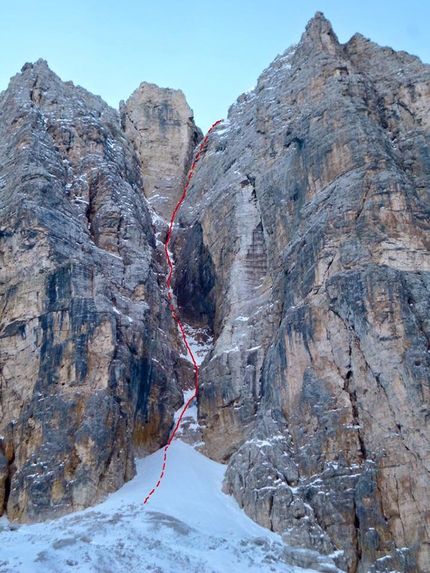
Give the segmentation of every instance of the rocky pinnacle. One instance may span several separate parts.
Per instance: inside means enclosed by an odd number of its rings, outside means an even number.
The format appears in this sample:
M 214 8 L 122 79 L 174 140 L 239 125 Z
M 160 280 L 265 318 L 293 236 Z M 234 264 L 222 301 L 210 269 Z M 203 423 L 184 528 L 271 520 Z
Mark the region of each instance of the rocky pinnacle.
M 225 121 L 216 126 L 192 177 L 169 243 L 175 263 L 172 285 L 179 316 L 192 332 L 203 332 L 213 343 L 199 370 L 198 425 L 206 455 L 227 465 L 223 488 L 254 521 L 280 534 L 288 545 L 321 553 L 348 573 L 430 573 L 430 445 L 429 441 L 430 361 L 430 67 L 412 55 L 379 46 L 358 34 L 342 45 L 322 13 L 315 14 L 298 44 L 280 55 L 261 74 L 254 89 L 236 99 Z M 25 66 L 0 96 L 0 507 L 13 521 L 42 521 L 92 505 L 134 476 L 134 458 L 167 445 L 184 389 L 191 387 L 194 378 L 170 310 L 165 284 L 167 270 L 162 247 L 173 207 L 177 205 L 200 133 L 183 93 L 143 83 L 117 111 L 82 88 L 60 80 L 43 60 Z M 297 565 L 317 568 L 308 550 Z

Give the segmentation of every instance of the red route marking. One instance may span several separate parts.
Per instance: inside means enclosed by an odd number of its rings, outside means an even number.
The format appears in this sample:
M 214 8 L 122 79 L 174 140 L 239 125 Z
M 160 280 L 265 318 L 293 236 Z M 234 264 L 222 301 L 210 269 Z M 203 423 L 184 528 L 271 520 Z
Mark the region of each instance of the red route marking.
M 195 392 L 184 406 L 176 425 L 164 449 L 163 466 L 157 483 L 144 500 L 144 504 L 146 504 L 159 486 L 165 474 L 167 459 L 167 452 L 179 428 L 184 415 L 191 403 L 198 396 L 199 382 L 199 369 L 186 337 L 185 331 L 176 311 L 174 304 L 171 302 L 170 306 L 173 318 L 177 321 L 181 334 L 189 355 L 193 363 L 195 374 Z M 171 281 L 173 273 L 173 265 L 168 251 L 168 247 L 171 237 L 174 223 L 176 215 L 181 205 L 185 199 L 187 191 L 197 163 L 213 129 L 224 120 L 217 120 L 208 131 L 195 156 L 189 172 L 183 193 L 173 212 L 171 219 L 167 236 L 164 247 L 165 253 L 169 268 L 169 273 L 166 282 L 168 299 L 172 301 L 172 296 Z

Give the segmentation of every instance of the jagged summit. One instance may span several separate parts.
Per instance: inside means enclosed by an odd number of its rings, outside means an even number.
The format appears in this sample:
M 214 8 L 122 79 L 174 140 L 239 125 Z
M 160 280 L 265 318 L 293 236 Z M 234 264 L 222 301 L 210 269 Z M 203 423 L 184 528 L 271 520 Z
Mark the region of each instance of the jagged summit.
M 347 573 L 430 573 L 429 537 L 430 489 L 429 381 L 430 377 L 430 277 L 429 224 L 430 68 L 408 54 L 381 47 L 357 35 L 341 46 L 324 15 L 316 13 L 298 44 L 277 58 L 260 76 L 257 87 L 232 106 L 228 119 L 213 130 L 190 178 L 186 202 L 178 213 L 171 241 L 174 291 L 179 311 L 194 332 L 207 332 L 210 349 L 199 370 L 198 433 L 207 456 L 227 464 L 224 488 L 256 522 L 280 534 L 291 545 L 325 554 Z M 192 386 L 194 376 L 184 359 L 165 289 L 166 268 L 162 240 L 167 224 L 150 208 L 173 201 L 190 157 L 186 152 L 200 136 L 191 119 L 192 114 L 181 93 L 144 83 L 117 112 L 84 90 L 61 81 L 43 61 L 26 66 L 0 97 L 0 503 L 10 518 L 25 521 L 48 519 L 92 504 L 133 476 L 135 453 L 145 454 L 166 444 L 184 388 Z
M 194 123 L 193 112 L 189 106 L 182 91 L 169 88 L 161 88 L 154 84 L 143 81 L 126 102 L 120 102 L 121 121 L 123 129 L 133 143 L 141 163 L 144 180 L 144 192 L 154 210 L 162 219 L 169 221 L 175 207 L 183 191 L 194 148 L 203 136 L 201 131 Z
M 324 33 L 333 35 L 335 36 L 332 26 L 329 20 L 325 16 L 322 12 L 318 11 L 313 18 L 310 19 L 306 26 L 305 31 L 302 37 L 311 36 L 319 36 Z
M 42 69 L 51 71 L 48 63 L 47 60 L 43 59 L 44 58 L 40 58 L 35 62 L 26 62 L 21 69 L 22 73 L 28 70 L 29 69 Z
M 118 114 L 100 96 L 92 93 L 83 87 L 74 84 L 73 81 L 63 81 L 50 67 L 48 62 L 44 59 L 40 58 L 34 63 L 29 62 L 25 63 L 20 72 L 11 78 L 8 89 L 5 93 L 14 93 L 16 97 L 20 97 L 25 101 L 30 95 L 30 100 L 38 106 L 58 103 L 58 106 L 63 107 L 64 113 L 74 115 L 72 109 L 76 110 L 79 105 L 77 102 L 81 99 L 84 104 L 91 102 L 90 107 L 97 109 L 99 113 L 108 109 L 110 114 Z M 19 95 L 20 91 L 23 86 L 27 90 Z
M 161 87 L 156 84 L 149 82 L 143 81 L 145 82 L 141 82 L 137 89 L 133 93 L 130 97 L 137 93 L 143 93 L 148 92 L 153 94 L 153 93 L 158 91 L 162 92 L 166 94 L 176 94 L 185 100 L 185 96 L 182 90 L 180 89 L 169 88 L 165 88 Z M 193 113 L 190 108 L 190 118 L 193 117 Z
M 330 22 L 324 15 L 322 12 L 317 12 L 307 25 L 305 31 L 300 40 L 299 44 L 305 51 L 308 58 L 311 53 L 317 50 L 321 50 L 326 51 L 332 54 L 335 54 L 339 46 L 339 42 Z
M 200 299 L 212 302 L 216 327 L 215 346 L 200 371 L 199 415 L 207 454 L 218 460 L 229 460 L 226 487 L 250 516 L 301 546 L 327 553 L 342 549 L 336 560 L 340 567 L 352 573 L 372 571 L 430 572 L 429 548 L 420 541 L 430 537 L 428 514 L 430 507 L 430 438 L 426 420 L 430 373 L 428 316 L 430 283 L 429 220 L 430 68 L 412 57 L 363 40 L 340 45 L 327 19 L 317 13 L 297 46 L 280 55 L 261 75 L 256 88 L 231 107 L 228 124 L 216 130 L 209 160 L 200 166 L 188 196 L 194 208 L 178 214 L 184 230 L 177 240 L 183 255 L 176 268 L 178 300 L 184 291 L 197 310 Z
M 39 82 L 46 82 L 47 87 L 53 84 L 56 85 L 63 82 L 60 78 L 49 66 L 47 60 L 40 58 L 35 63 L 28 62 L 22 67 L 20 73 L 12 78 L 16 80 L 20 78 L 23 80 L 27 80 L 36 81 L 37 78 Z

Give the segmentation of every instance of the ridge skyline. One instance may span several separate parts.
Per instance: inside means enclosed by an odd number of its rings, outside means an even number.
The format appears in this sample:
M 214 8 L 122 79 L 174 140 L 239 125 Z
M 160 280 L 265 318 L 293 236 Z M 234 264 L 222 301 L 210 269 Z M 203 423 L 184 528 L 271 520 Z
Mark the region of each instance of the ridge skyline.
M 377 44 L 417 55 L 425 63 L 430 62 L 430 51 L 425 40 L 421 22 L 430 19 L 430 9 L 419 2 L 410 2 L 406 11 L 400 1 L 388 4 L 385 0 L 376 6 L 366 2 L 359 7 L 338 5 L 335 1 L 303 2 L 298 9 L 277 0 L 271 0 L 262 7 L 246 4 L 246 20 L 243 24 L 244 2 L 239 0 L 233 5 L 223 0 L 208 14 L 196 1 L 189 1 L 180 8 L 170 1 L 165 4 L 165 14 L 161 14 L 159 8 L 147 6 L 145 10 L 133 0 L 126 2 L 127 11 L 104 10 L 103 15 L 97 11 L 99 0 L 90 7 L 78 0 L 71 11 L 66 7 L 49 10 L 50 1 L 36 8 L 26 1 L 17 15 L 14 7 L 6 7 L 0 28 L 5 54 L 0 60 L 0 90 L 6 89 L 10 77 L 26 62 L 44 58 L 64 81 L 69 80 L 100 96 L 112 107 L 117 110 L 120 100 L 126 100 L 142 81 L 183 91 L 194 113 L 196 122 L 205 133 L 215 119 L 226 116 L 228 108 L 240 94 L 252 89 L 262 71 L 291 45 L 298 42 L 306 24 L 317 11 L 323 12 L 333 25 L 341 43 L 346 43 L 357 31 Z M 70 23 L 71 31 L 61 32 L 65 19 Z M 14 50 L 6 49 L 12 43 Z

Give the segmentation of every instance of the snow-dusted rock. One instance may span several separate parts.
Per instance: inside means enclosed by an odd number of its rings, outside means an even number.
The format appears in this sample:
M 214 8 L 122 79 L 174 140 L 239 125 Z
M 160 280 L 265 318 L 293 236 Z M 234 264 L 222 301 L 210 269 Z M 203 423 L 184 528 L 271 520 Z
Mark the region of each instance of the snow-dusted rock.
M 120 104 L 121 121 L 125 132 L 135 148 L 141 164 L 144 192 L 154 210 L 168 222 L 184 189 L 186 178 L 191 163 L 193 149 L 202 137 L 202 133 L 195 125 L 192 111 L 187 103 L 183 91 L 166 88 L 161 88 L 156 85 L 143 82 L 125 103 Z
M 230 110 L 228 120 L 216 128 L 190 187 L 189 204 L 179 215 L 183 229 L 177 232 L 177 245 L 188 253 L 177 267 L 176 291 L 186 313 L 202 318 L 201 294 L 206 301 L 204 321 L 214 330 L 214 348 L 202 365 L 199 415 L 208 454 L 218 460 L 230 460 L 225 486 L 256 521 L 295 539 L 299 546 L 318 546 L 316 532 L 323 531 L 320 548 L 330 552 L 335 547 L 345 552 L 337 557 L 339 565 L 351 571 L 430 571 L 429 537 L 430 470 L 429 418 L 430 342 L 429 159 L 430 68 L 415 57 L 378 46 L 358 35 L 342 46 L 322 13 L 315 16 L 298 45 L 277 58 L 261 75 L 255 89 L 239 98 Z M 273 442 L 270 427 L 261 423 L 269 412 L 282 412 L 286 442 Z M 291 485 L 279 470 L 285 455 L 298 469 L 299 480 L 293 495 L 287 493 Z M 258 447 L 256 436 L 270 445 Z M 272 487 L 277 475 L 280 487 Z M 301 522 L 309 521 L 307 533 Z
M 2 573 L 44 573 L 48 570 L 61 572 L 71 570 L 81 573 L 92 573 L 101 569 L 106 573 L 119 573 L 147 571 L 170 573 L 227 573 L 340 573 L 329 556 L 323 556 L 314 551 L 294 549 L 277 535 L 256 524 L 240 509 L 232 498 L 221 493 L 221 485 L 225 467 L 210 460 L 179 440 L 175 440 L 169 449 L 167 470 L 163 485 L 145 506 L 141 501 L 158 477 L 163 459 L 164 448 L 137 462 L 137 474 L 135 478 L 96 507 L 46 523 L 19 527 L 0 518 L 0 566 Z
M 214 129 L 200 158 L 173 236 L 175 298 L 198 347 L 203 332 L 210 348 L 201 365 L 198 421 L 193 403 L 181 435 L 215 459 L 228 463 L 224 486 L 255 521 L 281 534 L 295 549 L 245 539 L 242 546 L 253 555 L 257 545 L 271 550 L 259 560 L 281 571 L 281 560 L 331 571 L 336 565 L 353 573 L 378 572 L 429 573 L 430 456 L 429 437 L 430 360 L 429 147 L 430 69 L 415 57 L 378 46 L 358 35 L 341 46 L 328 21 L 318 12 L 298 45 L 281 55 L 262 73 L 255 89 L 241 96 L 230 110 L 228 119 Z M 166 225 L 182 188 L 192 146 L 200 137 L 182 94 L 143 83 L 118 114 L 85 90 L 60 81 L 42 61 L 25 67 L 0 97 L 0 502 L 5 497 L 9 517 L 34 521 L 85 507 L 132 476 L 135 447 L 147 452 L 166 442 L 182 400 L 178 387 L 190 391 L 193 379 L 165 295 L 162 240 Z M 179 535 L 194 534 L 190 522 L 161 511 L 151 519 L 159 529 L 171 528 Z M 194 480 L 195 496 L 205 495 L 200 483 Z M 322 563 L 315 550 L 331 555 Z M 153 204 L 152 221 L 144 192 Z
M 176 329 L 157 277 L 165 271 L 154 261 L 155 243 L 149 211 L 143 196 L 140 165 L 133 148 L 121 128 L 118 114 L 101 100 L 69 82 L 63 83 L 43 61 L 26 65 L 0 96 L 0 431 L 0 458 L 4 452 L 8 461 L 7 480 L 0 476 L 0 512 L 4 495 L 9 518 L 24 521 L 41 520 L 92 505 L 101 495 L 116 489 L 133 476 L 135 450 L 154 451 L 168 438 L 175 410 L 182 403 L 176 376 L 178 342 Z

